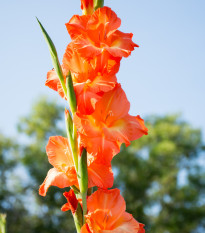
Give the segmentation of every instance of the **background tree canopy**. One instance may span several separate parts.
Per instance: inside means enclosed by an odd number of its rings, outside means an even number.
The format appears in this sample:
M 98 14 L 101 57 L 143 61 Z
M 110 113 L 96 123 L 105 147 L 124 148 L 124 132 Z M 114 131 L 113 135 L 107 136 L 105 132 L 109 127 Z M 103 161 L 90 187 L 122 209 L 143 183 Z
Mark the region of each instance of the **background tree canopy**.
M 146 224 L 146 232 L 155 233 L 200 233 L 205 232 L 205 199 L 203 195 L 205 191 L 205 176 L 203 155 L 204 149 L 201 132 L 182 120 L 177 114 L 167 116 L 151 116 L 146 119 L 146 124 L 149 129 L 149 134 L 134 142 L 127 148 L 123 145 L 120 154 L 114 158 L 112 163 L 115 176 L 115 186 L 120 188 L 127 204 L 127 209 L 137 220 Z M 7 231 L 18 233 L 60 233 L 75 232 L 71 214 L 61 212 L 60 208 L 66 201 L 62 194 L 64 190 L 53 187 L 50 188 L 45 198 L 38 195 L 38 188 L 43 181 L 50 166 L 45 151 L 45 147 L 50 136 L 55 135 L 65 136 L 64 130 L 63 107 L 42 97 L 32 108 L 31 113 L 19 121 L 18 128 L 21 140 L 9 139 L 0 134 L 0 213 L 7 213 Z

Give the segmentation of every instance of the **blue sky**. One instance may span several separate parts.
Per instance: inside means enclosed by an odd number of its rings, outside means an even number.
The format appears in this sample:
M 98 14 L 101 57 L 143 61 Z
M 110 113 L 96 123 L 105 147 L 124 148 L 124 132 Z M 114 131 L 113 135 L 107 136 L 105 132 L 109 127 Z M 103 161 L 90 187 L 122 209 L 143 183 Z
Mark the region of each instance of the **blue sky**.
M 105 5 L 110 6 L 122 20 L 121 31 L 134 33 L 133 41 L 141 46 L 135 50 L 129 58 L 122 60 L 120 70 L 117 76 L 131 103 L 131 114 L 135 115 L 139 114 L 143 117 L 150 114 L 182 113 L 183 118 L 196 127 L 201 127 L 205 133 L 205 110 L 204 106 L 205 92 L 205 0 L 200 0 L 131 0 L 105 0 Z M 80 5 L 80 0 L 37 0 L 33 1 L 23 0 L 13 1 L 0 1 L 0 66 L 1 70 L 0 101 L 1 112 L 0 117 L 0 131 L 8 135 L 13 135 L 17 131 L 15 126 L 19 117 L 28 114 L 32 104 L 40 94 L 47 95 L 51 98 L 56 98 L 61 103 L 60 97 L 44 85 L 47 71 L 52 68 L 51 60 L 47 47 L 35 18 L 37 16 L 52 38 L 57 48 L 60 60 L 70 39 L 64 24 L 75 14 L 81 14 Z

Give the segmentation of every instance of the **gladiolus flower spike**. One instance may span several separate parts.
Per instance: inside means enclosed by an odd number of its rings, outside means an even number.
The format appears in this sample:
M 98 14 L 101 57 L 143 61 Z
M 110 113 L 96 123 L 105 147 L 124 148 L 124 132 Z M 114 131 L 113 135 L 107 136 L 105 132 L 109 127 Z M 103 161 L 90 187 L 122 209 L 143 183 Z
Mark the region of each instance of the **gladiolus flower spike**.
M 45 197 L 50 186 L 56 186 L 60 188 L 70 188 L 70 192 L 63 192 L 68 202 L 62 206 L 62 211 L 71 210 L 75 224 L 77 233 L 100 233 L 104 232 L 123 233 L 145 233 L 144 225 L 136 221 L 126 210 L 125 202 L 118 189 L 107 189 L 112 187 L 114 179 L 111 164 L 112 158 L 118 154 L 122 143 L 129 147 L 130 142 L 148 134 L 148 130 L 145 125 L 143 120 L 139 115 L 133 116 L 129 115 L 130 104 L 121 86 L 117 81 L 116 75 L 120 66 L 121 59 L 130 55 L 137 45 L 132 40 L 132 33 L 125 33 L 118 30 L 121 21 L 113 10 L 108 7 L 104 6 L 104 0 L 81 0 L 81 7 L 83 15 L 74 15 L 66 25 L 67 30 L 70 35 L 72 41 L 68 44 L 64 54 L 62 64 L 60 64 L 54 44 L 38 19 L 39 24 L 49 48 L 54 69 L 48 72 L 45 85 L 57 92 L 67 101 L 68 106 L 65 110 L 65 118 L 67 137 L 55 136 L 50 137 L 46 149 L 49 163 L 53 166 L 48 172 L 46 177 L 39 189 L 39 194 Z M 92 194 L 92 187 L 99 188 L 96 192 Z

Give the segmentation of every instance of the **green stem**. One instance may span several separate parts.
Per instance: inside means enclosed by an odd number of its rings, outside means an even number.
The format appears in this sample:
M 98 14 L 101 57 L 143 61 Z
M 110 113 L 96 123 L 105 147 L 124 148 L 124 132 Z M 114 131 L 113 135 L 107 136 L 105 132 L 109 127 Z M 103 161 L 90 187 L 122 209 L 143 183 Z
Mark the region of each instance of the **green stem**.
M 104 0 L 95 0 L 94 3 L 94 8 L 96 11 L 99 7 L 100 8 L 104 6 Z
M 67 98 L 70 109 L 73 115 L 75 114 L 77 106 L 76 102 L 76 98 L 73 86 L 72 77 L 70 72 L 69 72 L 67 77 L 66 78 L 66 84 L 65 86 L 65 81 L 62 69 L 60 64 L 59 61 L 56 49 L 50 37 L 44 28 L 39 20 L 37 19 L 38 22 L 42 31 L 44 37 L 48 45 L 52 61 L 53 66 L 58 76 L 64 91 L 65 95 Z M 77 130 L 73 122 L 72 118 L 69 113 L 65 118 L 66 120 L 66 127 L 68 139 L 72 152 L 74 162 L 77 174 L 78 174 L 78 159 Z M 76 226 L 77 232 L 80 233 L 83 222 L 84 217 L 82 215 L 82 210 L 80 204 L 78 207 L 78 211 L 73 215 L 75 224 Z M 81 195 L 84 196 L 83 206 L 84 206 L 86 205 L 85 209 L 87 213 L 87 205 L 85 201 L 86 200 L 85 195 Z M 2 233 L 5 233 L 5 229 L 3 232 L 3 228 L 1 229 Z M 86 167 L 87 165 L 87 155 L 86 157 Z M 81 193 L 83 192 L 80 189 Z M 83 212 L 84 214 L 84 210 L 83 208 Z M 87 194 L 87 189 L 86 192 Z

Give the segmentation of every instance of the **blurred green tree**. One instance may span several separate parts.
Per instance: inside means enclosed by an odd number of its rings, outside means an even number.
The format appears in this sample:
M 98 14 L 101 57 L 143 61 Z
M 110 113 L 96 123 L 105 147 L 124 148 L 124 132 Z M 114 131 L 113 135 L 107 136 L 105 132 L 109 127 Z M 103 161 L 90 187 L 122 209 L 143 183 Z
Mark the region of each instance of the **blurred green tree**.
M 115 182 L 115 186 L 120 187 L 127 203 L 127 211 L 133 214 L 137 220 L 146 224 L 147 232 L 154 233 L 173 233 L 177 232 L 190 233 L 200 233 L 204 232 L 205 222 L 204 199 L 203 194 L 205 187 L 205 179 L 204 167 L 200 166 L 201 154 L 203 149 L 201 131 L 193 128 L 187 123 L 182 121 L 179 116 L 173 116 L 162 117 L 152 116 L 147 119 L 147 125 L 149 129 L 149 135 L 133 142 L 131 146 L 127 148 L 123 146 L 119 155 L 115 156 L 112 162 L 116 178 Z M 4 137 L 0 138 L 0 172 L 1 176 L 0 193 L 0 212 L 7 213 L 7 223 L 8 232 L 23 233 L 60 233 L 75 232 L 72 218 L 70 213 L 62 213 L 60 207 L 65 203 L 65 199 L 62 194 L 64 190 L 53 187 L 50 188 L 46 198 L 38 196 L 38 190 L 39 186 L 43 181 L 50 167 L 45 151 L 45 147 L 50 136 L 55 135 L 60 135 L 65 136 L 64 129 L 64 113 L 63 108 L 55 103 L 44 98 L 42 98 L 32 106 L 32 111 L 28 116 L 21 119 L 18 128 L 24 144 L 15 142 Z M 15 185 L 12 190 L 8 188 L 11 178 L 9 174 L 17 174 L 13 171 L 20 169 L 21 176 L 14 183 Z M 14 181 L 18 176 L 15 175 Z M 9 203 L 11 198 L 12 204 Z
M 39 186 L 45 178 L 47 173 L 51 166 L 48 162 L 47 156 L 45 151 L 45 147 L 50 136 L 55 135 L 64 135 L 64 131 L 62 129 L 64 108 L 51 101 L 49 101 L 45 98 L 40 98 L 32 107 L 31 113 L 26 117 L 21 118 L 18 126 L 20 141 L 13 139 L 9 139 L 0 134 L 0 173 L 1 177 L 0 182 L 0 213 L 7 213 L 7 232 L 23 233 L 54 233 L 58 232 L 60 233 L 75 232 L 75 230 L 71 214 L 69 212 L 63 213 L 60 209 L 61 207 L 66 201 L 62 194 L 64 190 L 53 187 L 49 190 L 46 198 L 39 196 L 38 192 Z

